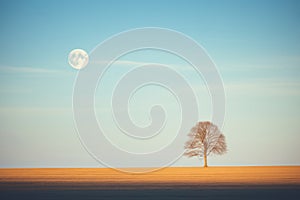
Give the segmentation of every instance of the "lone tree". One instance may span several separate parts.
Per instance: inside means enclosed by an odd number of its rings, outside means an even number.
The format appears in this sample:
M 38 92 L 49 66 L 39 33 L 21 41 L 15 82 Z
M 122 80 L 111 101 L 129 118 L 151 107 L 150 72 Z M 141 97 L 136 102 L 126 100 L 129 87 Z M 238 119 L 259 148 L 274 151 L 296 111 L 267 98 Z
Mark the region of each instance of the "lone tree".
M 227 152 L 227 146 L 225 141 L 225 137 L 220 131 L 217 126 L 210 122 L 206 121 L 207 122 L 198 122 L 191 130 L 188 136 L 190 137 L 190 138 L 186 143 L 185 147 L 186 151 L 184 155 L 191 157 L 196 156 L 204 159 L 204 167 L 207 167 L 207 158 L 210 154 L 214 154 L 221 155 Z

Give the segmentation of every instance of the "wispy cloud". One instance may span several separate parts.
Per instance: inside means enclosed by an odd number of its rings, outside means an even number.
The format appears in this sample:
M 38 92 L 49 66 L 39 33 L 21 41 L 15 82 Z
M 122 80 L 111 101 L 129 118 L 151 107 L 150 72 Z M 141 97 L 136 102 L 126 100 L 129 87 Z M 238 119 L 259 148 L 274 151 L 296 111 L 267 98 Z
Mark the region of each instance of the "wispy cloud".
M 108 64 L 112 62 L 112 64 L 126 66 L 139 66 L 143 65 L 150 64 L 150 62 L 141 62 L 137 61 L 123 60 L 118 60 L 111 62 L 113 61 L 107 61 L 103 60 L 105 61 L 89 61 L 90 63 L 97 64 Z
M 299 70 L 300 64 L 300 56 L 276 56 L 276 57 L 269 58 L 271 57 L 266 58 L 258 63 L 248 63 L 243 61 L 242 63 L 236 62 L 234 62 L 234 61 L 229 64 L 219 65 L 220 69 L 223 71 L 231 71 L 229 72 L 238 71 L 236 72 L 243 71 L 266 70 Z
M 144 62 L 128 60 L 117 60 L 112 63 L 113 66 L 128 68 L 126 67 L 138 67 L 148 65 L 155 65 L 155 64 L 164 66 L 169 67 L 172 69 L 183 72 L 187 72 L 196 73 L 196 71 L 192 65 L 186 64 L 177 64 L 165 62 Z M 91 61 L 95 64 L 111 64 L 110 61 Z M 214 71 L 210 68 L 204 68 L 200 70 L 210 71 Z M 122 68 L 117 68 L 120 69 Z
M 227 93 L 229 93 L 239 95 L 243 94 L 244 95 L 261 95 L 265 96 L 272 95 L 276 95 L 299 96 L 300 94 L 300 81 L 299 81 L 284 79 L 278 80 L 280 79 L 255 79 L 257 80 L 249 81 L 240 81 L 225 83 L 225 89 Z
M 67 71 L 60 70 L 48 69 L 44 68 L 30 67 L 23 67 L 5 66 L 0 66 L 0 72 L 17 73 L 22 73 L 39 74 L 49 74 L 60 73 L 64 73 Z
M 28 88 L 21 86 L 18 87 L 14 86 L 2 86 L 4 85 L 0 86 L 0 93 L 3 94 L 9 95 L 16 94 L 29 94 L 33 92 L 34 91 L 30 88 Z

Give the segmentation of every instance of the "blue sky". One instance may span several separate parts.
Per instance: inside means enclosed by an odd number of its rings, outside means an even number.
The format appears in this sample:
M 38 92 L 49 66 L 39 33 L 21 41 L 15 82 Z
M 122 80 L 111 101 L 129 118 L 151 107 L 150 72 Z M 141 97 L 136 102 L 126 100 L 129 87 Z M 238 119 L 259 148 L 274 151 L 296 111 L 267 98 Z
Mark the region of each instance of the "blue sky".
M 227 139 L 229 151 L 225 156 L 209 158 L 209 165 L 269 165 L 300 164 L 300 159 L 298 155 L 300 137 L 298 124 L 300 117 L 300 3 L 296 1 L 118 1 L 7 1 L 0 0 L 0 97 L 0 117 L 1 121 L 0 132 L 0 167 L 40 167 L 75 166 L 73 167 L 99 166 L 99 163 L 89 156 L 81 145 L 75 130 L 72 113 L 72 91 L 77 72 L 68 65 L 67 56 L 72 49 L 79 48 L 90 51 L 101 42 L 111 36 L 125 30 L 144 27 L 159 27 L 171 29 L 181 32 L 191 37 L 205 48 L 218 67 L 224 83 L 226 95 L 226 116 L 223 131 Z M 129 55 L 125 60 L 144 62 L 154 61 L 172 64 L 183 64 L 176 59 L 158 52 L 144 52 L 144 54 Z M 203 111 L 202 119 L 210 120 L 209 95 L 200 89 L 198 94 Z M 200 160 L 183 158 L 173 165 L 195 166 L 201 164 Z M 191 74 L 185 74 L 196 88 L 204 82 Z M 138 114 L 141 124 L 144 119 L 143 112 Z M 108 80 L 113 80 L 115 72 L 113 70 Z M 121 66 L 114 66 L 117 73 Z M 164 100 L 168 101 L 172 97 L 166 96 Z

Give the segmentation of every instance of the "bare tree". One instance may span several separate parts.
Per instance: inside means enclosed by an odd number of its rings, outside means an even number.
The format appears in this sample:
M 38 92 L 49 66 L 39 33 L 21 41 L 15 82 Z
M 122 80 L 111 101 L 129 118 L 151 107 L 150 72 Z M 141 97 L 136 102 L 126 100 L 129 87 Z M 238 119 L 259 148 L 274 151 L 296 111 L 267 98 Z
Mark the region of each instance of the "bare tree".
M 207 167 L 207 158 L 210 154 L 214 154 L 221 155 L 227 152 L 227 146 L 225 141 L 225 137 L 220 131 L 217 126 L 210 122 L 206 121 L 207 122 L 198 122 L 191 130 L 188 136 L 190 137 L 190 138 L 186 143 L 185 147 L 186 151 L 184 155 L 191 157 L 196 156 L 204 159 L 204 167 Z

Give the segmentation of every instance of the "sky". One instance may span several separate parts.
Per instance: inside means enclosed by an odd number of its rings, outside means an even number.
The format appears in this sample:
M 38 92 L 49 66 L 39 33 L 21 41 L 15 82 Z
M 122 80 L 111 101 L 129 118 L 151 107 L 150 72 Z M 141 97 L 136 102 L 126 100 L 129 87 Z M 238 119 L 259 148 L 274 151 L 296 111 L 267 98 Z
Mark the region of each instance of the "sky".
M 83 1 L 6 1 L 0 0 L 0 167 L 101 167 L 105 166 L 94 159 L 84 148 L 76 131 L 72 108 L 72 94 L 78 71 L 68 65 L 68 55 L 71 50 L 77 48 L 90 52 L 99 44 L 111 36 L 127 30 L 146 27 L 157 27 L 175 30 L 189 36 L 203 47 L 216 65 L 223 81 L 226 97 L 226 114 L 222 131 L 226 137 L 228 148 L 227 155 L 209 157 L 208 164 L 217 166 L 238 165 L 300 165 L 299 150 L 300 130 L 298 126 L 300 118 L 300 7 L 299 1 L 186 1 L 136 1 L 132 0 L 122 1 Z M 156 62 L 173 66 L 185 77 L 196 92 L 199 106 L 199 121 L 210 120 L 212 109 L 210 95 L 205 87 L 205 81 L 191 69 L 188 63 L 173 55 L 161 51 L 145 50 L 131 53 L 122 57 L 119 62 L 113 64 L 97 89 L 95 97 L 95 107 L 97 118 L 104 119 L 105 129 L 110 133 L 107 137 L 120 147 L 129 151 L 146 152 L 161 148 L 173 138 L 180 119 L 175 117 L 180 112 L 175 97 L 158 87 L 146 88 L 136 94 L 129 104 L 133 121 L 143 126 L 151 123 L 149 116 L 149 109 L 153 103 L 162 103 L 170 114 L 163 135 L 148 143 L 131 142 L 118 134 L 111 115 L 105 105 L 113 89 L 113 83 L 136 64 Z M 173 166 L 199 166 L 204 164 L 200 159 L 183 157 L 173 163 Z M 127 167 L 125 159 L 119 166 Z

